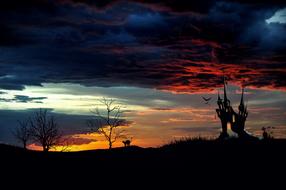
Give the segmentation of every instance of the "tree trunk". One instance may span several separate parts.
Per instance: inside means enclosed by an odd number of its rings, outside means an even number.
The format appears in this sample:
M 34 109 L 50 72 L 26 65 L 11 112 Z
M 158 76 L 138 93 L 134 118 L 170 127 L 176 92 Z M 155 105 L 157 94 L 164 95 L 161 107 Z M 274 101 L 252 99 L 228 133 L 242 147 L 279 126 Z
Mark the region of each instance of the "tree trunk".
M 26 142 L 24 140 L 23 145 L 24 150 L 27 150 Z
M 43 152 L 48 152 L 49 150 L 48 146 L 44 145 L 43 146 Z
M 112 149 L 112 142 L 109 142 L 109 149 Z

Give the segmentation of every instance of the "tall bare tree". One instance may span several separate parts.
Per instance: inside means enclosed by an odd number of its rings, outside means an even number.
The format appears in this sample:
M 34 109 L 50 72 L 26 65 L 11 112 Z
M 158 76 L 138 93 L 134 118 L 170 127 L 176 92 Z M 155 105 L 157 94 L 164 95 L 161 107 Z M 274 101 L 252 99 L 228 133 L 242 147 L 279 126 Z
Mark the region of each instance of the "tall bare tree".
M 93 110 L 91 110 L 91 112 L 94 116 L 94 118 L 90 120 L 87 121 L 87 126 L 91 127 L 92 131 L 98 132 L 98 133 L 103 135 L 108 143 L 109 147 L 109 149 L 112 149 L 114 143 L 120 138 L 124 137 L 125 130 L 120 129 L 120 126 L 125 126 L 127 123 L 125 119 L 123 119 L 123 113 L 124 113 L 121 109 L 122 107 L 116 104 L 115 100 L 103 98 L 100 102 L 101 102 L 104 107 L 105 111 L 100 111 L 98 107 Z
M 27 149 L 27 145 L 28 141 L 32 140 L 31 139 L 31 135 L 29 125 L 29 120 L 24 120 L 26 121 L 18 121 L 19 125 L 13 133 L 17 140 L 22 143 L 24 149 Z
M 61 139 L 62 135 L 59 130 L 59 127 L 54 117 L 53 116 L 49 116 L 46 109 L 42 110 L 41 108 L 39 111 L 35 113 L 33 117 L 30 120 L 30 131 L 31 135 L 35 142 L 38 142 L 43 148 L 43 152 L 47 152 L 52 148 L 59 144 L 59 143 Z

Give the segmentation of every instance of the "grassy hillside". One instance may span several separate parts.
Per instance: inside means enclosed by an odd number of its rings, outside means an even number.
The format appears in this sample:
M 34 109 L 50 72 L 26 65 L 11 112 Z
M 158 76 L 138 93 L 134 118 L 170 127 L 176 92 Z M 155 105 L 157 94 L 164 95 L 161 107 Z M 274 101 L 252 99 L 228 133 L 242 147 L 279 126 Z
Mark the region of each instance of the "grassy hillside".
M 101 150 L 77 152 L 68 152 L 64 153 L 56 152 L 51 152 L 47 153 L 31 151 L 25 151 L 20 148 L 13 147 L 5 145 L 0 145 L 2 170 L 13 175 L 16 173 L 26 173 L 26 176 L 33 176 L 33 179 L 42 180 L 41 177 L 52 173 L 54 179 L 75 179 L 79 182 L 98 179 L 103 180 L 128 180 L 145 179 L 158 181 L 161 177 L 172 180 L 165 183 L 174 182 L 179 178 L 181 183 L 187 183 L 188 179 L 192 179 L 196 183 L 202 179 L 206 179 L 214 181 L 235 181 L 241 183 L 245 180 L 250 180 L 257 176 L 268 180 L 274 177 L 281 177 L 278 171 L 285 171 L 286 155 L 286 140 L 281 140 L 249 142 L 232 141 L 198 140 L 187 140 L 174 142 L 159 148 L 150 148 L 146 149 L 138 147 L 118 148 L 111 150 Z

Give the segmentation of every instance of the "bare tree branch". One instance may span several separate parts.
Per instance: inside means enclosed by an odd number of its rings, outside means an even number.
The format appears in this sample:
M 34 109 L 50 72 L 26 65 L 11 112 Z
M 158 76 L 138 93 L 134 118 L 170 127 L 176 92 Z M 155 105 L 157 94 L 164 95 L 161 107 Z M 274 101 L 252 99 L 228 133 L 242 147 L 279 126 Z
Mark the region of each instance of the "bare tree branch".
M 28 141 L 32 140 L 31 139 L 31 135 L 29 125 L 29 120 L 24 120 L 26 121 L 18 121 L 19 126 L 16 129 L 13 133 L 13 134 L 16 138 L 18 141 L 22 143 L 24 149 L 27 149 L 27 145 Z
M 52 116 L 48 116 L 47 111 L 48 110 L 43 110 L 41 108 L 38 112 L 37 111 L 31 119 L 30 117 L 30 133 L 34 141 L 39 143 L 43 147 L 43 151 L 47 152 L 48 151 L 52 148 L 59 144 L 62 135 L 59 130 L 59 127 L 54 117 Z
M 111 149 L 114 143 L 120 138 L 124 137 L 124 130 L 119 130 L 119 127 L 124 125 L 127 122 L 122 118 L 123 112 L 121 109 L 121 106 L 117 105 L 114 105 L 116 100 L 104 98 L 100 101 L 105 108 L 105 111 L 103 115 L 97 107 L 93 110 L 91 110 L 91 113 L 95 116 L 94 119 L 88 120 L 87 122 L 87 126 L 91 128 L 91 130 L 103 135 L 108 142 L 109 144 L 109 149 Z
M 63 138 L 60 143 L 61 148 L 60 152 L 70 152 L 71 151 L 71 147 L 73 143 L 74 142 L 71 142 L 69 137 L 65 137 L 67 138 Z

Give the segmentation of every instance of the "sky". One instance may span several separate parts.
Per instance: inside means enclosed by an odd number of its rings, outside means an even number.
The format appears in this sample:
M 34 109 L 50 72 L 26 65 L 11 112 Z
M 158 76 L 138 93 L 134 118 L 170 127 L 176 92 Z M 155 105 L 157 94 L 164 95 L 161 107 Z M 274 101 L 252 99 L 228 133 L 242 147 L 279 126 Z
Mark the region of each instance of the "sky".
M 115 0 L 8 0 L 2 0 L 0 7 L 0 143 L 19 144 L 13 136 L 12 132 L 17 126 L 17 120 L 24 120 L 40 108 L 46 108 L 56 118 L 66 138 L 72 139 L 72 150 L 81 150 L 106 148 L 107 144 L 101 136 L 92 132 L 86 125 L 86 121 L 92 117 L 90 110 L 96 107 L 102 108 L 99 101 L 103 98 L 112 98 L 125 109 L 124 118 L 131 122 L 126 128 L 129 137 L 133 137 L 134 144 L 144 147 L 157 147 L 178 138 L 202 136 L 212 138 L 218 137 L 220 130 L 220 122 L 215 115 L 217 93 L 222 91 L 223 77 L 227 77 L 229 97 L 235 110 L 239 102 L 242 87 L 247 88 L 245 97 L 249 110 L 249 115 L 246 125 L 247 130 L 260 137 L 262 126 L 275 126 L 274 135 L 278 138 L 286 138 L 286 79 L 286 2 L 277 0 L 268 1 L 246 0 L 202 0 L 198 1 L 176 0 L 131 0 L 127 1 Z M 207 106 L 202 97 L 213 97 Z M 38 149 L 38 145 L 32 143 L 29 148 Z M 123 146 L 120 140 L 115 146 Z

